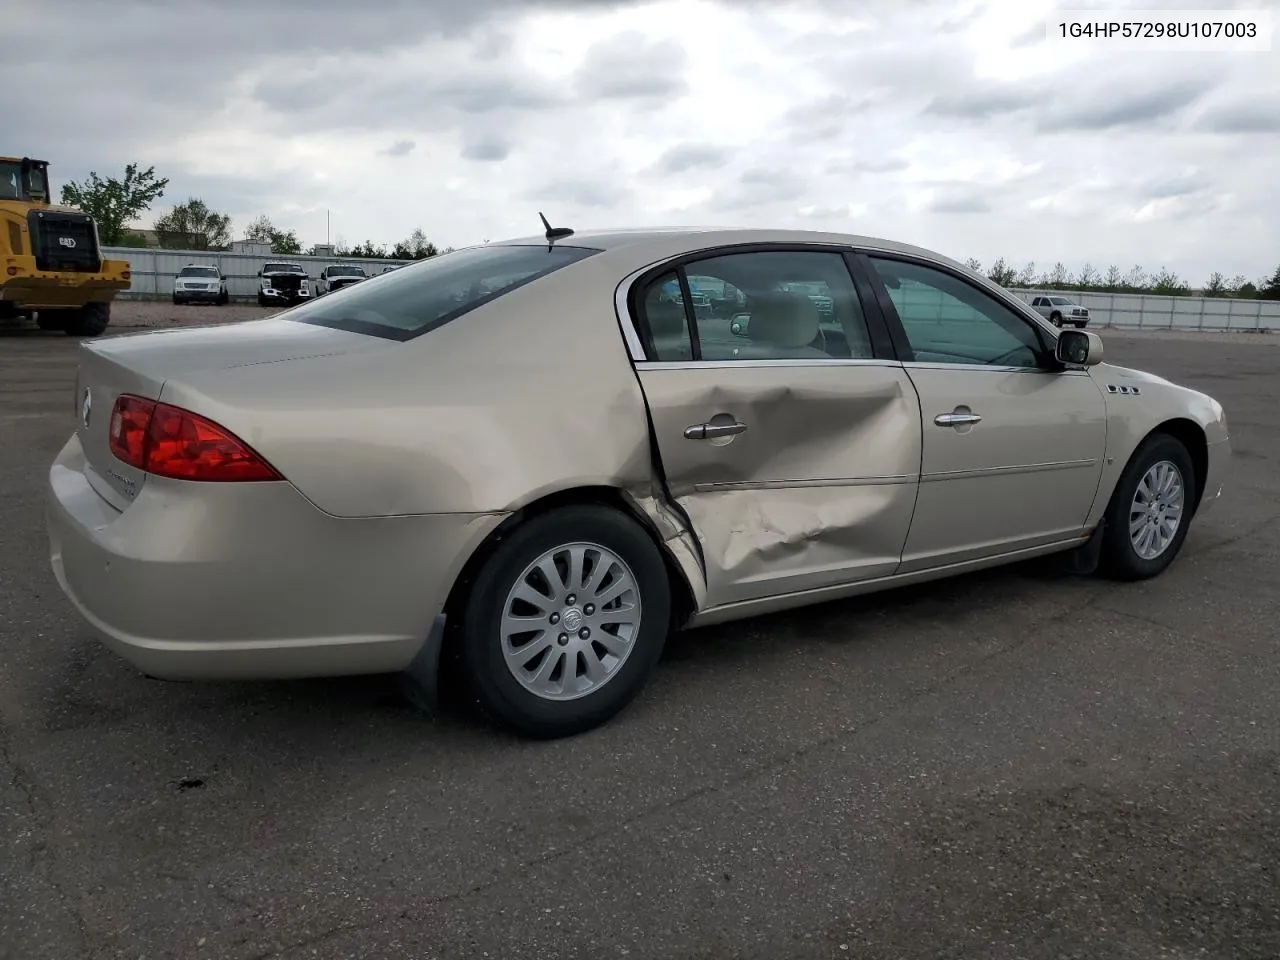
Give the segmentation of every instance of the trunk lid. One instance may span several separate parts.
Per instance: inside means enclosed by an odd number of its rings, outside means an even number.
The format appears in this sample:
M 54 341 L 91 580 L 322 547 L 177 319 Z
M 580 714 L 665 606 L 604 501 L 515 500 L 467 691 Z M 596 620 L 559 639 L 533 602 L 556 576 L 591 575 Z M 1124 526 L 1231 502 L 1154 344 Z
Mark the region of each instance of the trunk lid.
M 110 448 L 110 423 L 116 399 L 124 392 L 153 400 L 158 399 L 166 381 L 197 371 L 293 361 L 333 354 L 393 348 L 394 342 L 317 326 L 273 318 L 223 326 L 158 331 L 91 341 L 82 344 L 75 396 L 76 431 L 88 463 L 88 478 L 98 493 L 119 509 L 124 509 L 141 489 L 148 475 L 115 457 Z

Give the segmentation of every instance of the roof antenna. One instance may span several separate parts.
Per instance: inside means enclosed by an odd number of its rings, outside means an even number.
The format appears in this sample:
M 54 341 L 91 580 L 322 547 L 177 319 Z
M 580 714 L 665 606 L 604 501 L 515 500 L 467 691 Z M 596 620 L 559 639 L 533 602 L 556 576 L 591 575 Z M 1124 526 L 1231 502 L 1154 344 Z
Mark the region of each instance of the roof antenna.
M 558 239 L 562 239 L 573 235 L 573 229 L 565 227 L 552 227 L 543 213 L 539 212 L 539 216 L 545 229 L 545 235 L 549 245 Z

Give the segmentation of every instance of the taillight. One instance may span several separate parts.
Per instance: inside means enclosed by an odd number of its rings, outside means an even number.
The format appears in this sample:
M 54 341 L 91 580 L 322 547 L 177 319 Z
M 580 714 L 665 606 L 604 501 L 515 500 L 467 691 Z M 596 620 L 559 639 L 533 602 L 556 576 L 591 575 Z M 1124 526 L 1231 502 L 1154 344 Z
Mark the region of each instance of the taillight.
M 131 466 L 159 476 L 196 481 L 266 481 L 283 479 L 266 461 L 239 439 L 208 419 L 178 407 L 122 393 L 117 399 L 109 426 L 109 443 L 112 454 Z
M 121 274 L 122 278 L 126 280 L 131 279 L 131 270 L 124 270 Z

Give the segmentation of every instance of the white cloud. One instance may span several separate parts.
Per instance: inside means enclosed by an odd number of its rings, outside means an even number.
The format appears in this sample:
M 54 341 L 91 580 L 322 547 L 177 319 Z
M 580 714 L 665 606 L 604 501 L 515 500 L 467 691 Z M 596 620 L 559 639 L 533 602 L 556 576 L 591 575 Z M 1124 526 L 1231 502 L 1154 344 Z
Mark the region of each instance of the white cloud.
M 264 5 L 246 0 L 181 0 L 134 6 L 126 19 L 106 0 L 11 0 L 6 28 L 13 37 L 0 68 L 0 89 L 25 89 L 30 76 L 41 77 L 39 101 L 10 100 L 5 132 L 14 150 L 49 158 L 57 181 L 112 171 L 135 159 L 172 180 L 165 200 L 199 195 L 243 225 L 262 212 L 312 242 L 322 239 L 328 210 L 335 236 L 393 244 L 419 225 L 442 246 L 530 233 L 540 208 L 554 221 L 580 227 L 699 223 L 796 226 L 874 234 L 923 244 L 962 259 L 1170 266 L 1197 282 L 1212 270 L 1260 276 L 1280 257 L 1273 158 L 1280 147 L 1280 60 L 1273 54 L 1109 53 L 1043 42 L 1046 18 L 1065 4 L 1042 0 L 796 0 L 792 3 L 757 0 L 434 0 L 388 0 L 358 8 L 332 0 Z M 1161 7 L 1213 7 L 1213 0 L 1161 0 Z M 1104 12 L 1149 3 L 1092 3 Z

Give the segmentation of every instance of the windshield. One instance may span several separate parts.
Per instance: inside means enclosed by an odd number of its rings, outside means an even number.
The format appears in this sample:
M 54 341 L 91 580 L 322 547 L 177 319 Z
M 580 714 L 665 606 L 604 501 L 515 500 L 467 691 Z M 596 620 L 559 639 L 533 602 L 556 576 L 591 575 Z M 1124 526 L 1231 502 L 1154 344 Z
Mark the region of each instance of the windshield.
M 287 312 L 287 319 L 397 340 L 407 340 L 432 330 L 516 288 L 599 252 L 590 248 L 537 245 L 504 245 L 474 247 L 446 253 L 382 275 L 375 283 L 353 285 Z
M 217 269 L 210 267 L 191 266 L 183 268 L 180 272 L 179 277 L 215 278 L 218 276 Z
M 266 263 L 263 268 L 263 273 L 279 273 L 283 272 L 298 273 L 304 272 L 300 265 L 285 263 Z
M 17 163 L 5 161 L 0 163 L 0 200 L 13 200 L 22 198 L 21 175 L 21 166 Z
M 330 267 L 328 272 L 330 276 L 344 276 L 365 277 L 364 271 L 361 267 L 345 266 Z

